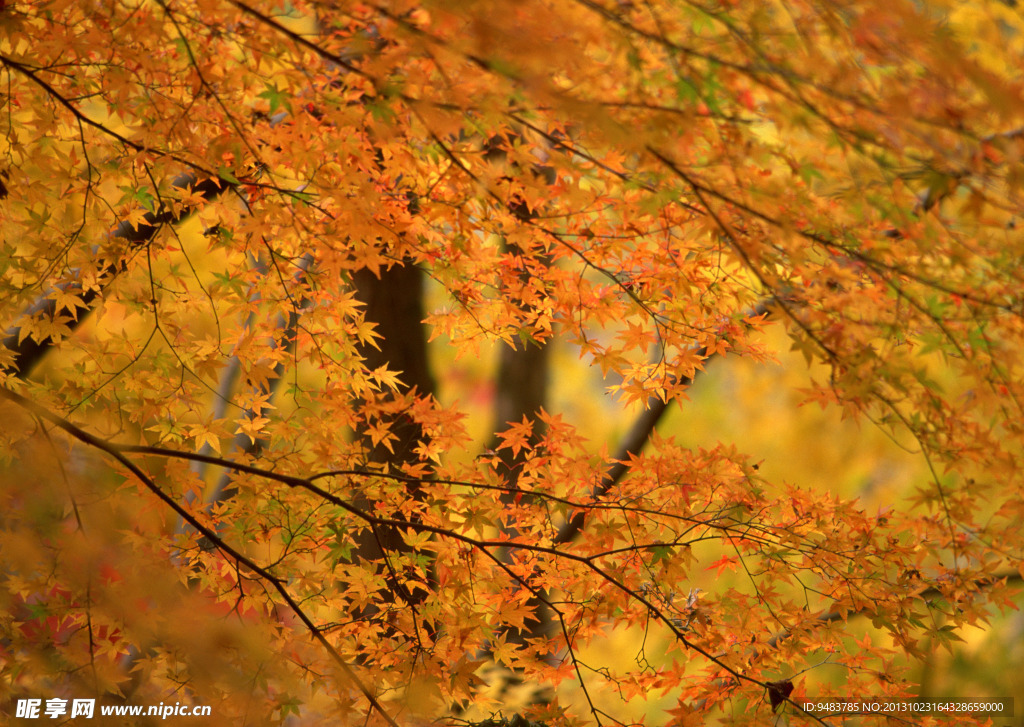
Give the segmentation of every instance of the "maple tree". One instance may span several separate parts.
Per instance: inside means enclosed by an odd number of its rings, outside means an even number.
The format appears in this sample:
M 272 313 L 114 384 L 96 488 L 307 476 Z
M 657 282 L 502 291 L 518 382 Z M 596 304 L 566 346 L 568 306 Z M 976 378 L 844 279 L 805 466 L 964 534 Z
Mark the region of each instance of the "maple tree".
M 627 701 L 651 703 L 647 722 L 842 724 L 845 718 L 804 711 L 806 701 L 887 700 L 919 694 L 913 666 L 1014 606 L 1012 585 L 1020 576 L 1024 242 L 1017 231 L 1024 131 L 1021 14 L 1006 3 L 945 0 L 763 3 L 606 0 L 435 2 L 287 2 L 216 0 L 0 3 L 3 114 L 0 398 L 3 402 L 1 693 L 5 700 L 62 693 L 135 703 L 180 699 L 209 704 L 226 723 L 504 724 L 503 697 L 486 688 L 487 664 L 505 666 L 516 680 L 555 689 L 517 711 L 538 722 L 611 724 L 640 720 Z M 801 398 L 885 433 L 919 460 L 925 475 L 875 508 L 828 483 L 769 477 L 741 441 L 685 444 L 664 425 L 671 411 L 686 413 L 706 371 L 739 359 L 763 366 L 785 355 L 769 335 L 781 329 L 800 356 Z M 629 427 L 559 410 L 551 389 L 560 350 L 597 372 Z M 639 639 L 626 658 L 601 660 L 601 645 L 617 627 Z M 969 723 L 972 717 L 931 714 L 920 719 Z

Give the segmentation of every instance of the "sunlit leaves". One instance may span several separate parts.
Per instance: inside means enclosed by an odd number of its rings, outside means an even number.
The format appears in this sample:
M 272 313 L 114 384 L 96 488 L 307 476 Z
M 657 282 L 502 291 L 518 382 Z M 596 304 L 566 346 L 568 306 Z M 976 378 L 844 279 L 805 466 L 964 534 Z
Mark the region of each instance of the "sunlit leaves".
M 139 697 L 182 689 L 220 700 L 225 721 L 252 714 L 380 724 L 414 709 L 419 720 L 490 705 L 476 670 L 483 654 L 541 682 L 575 681 L 579 698 L 564 719 L 640 719 L 612 698 L 670 693 L 680 724 L 736 708 L 735 720 L 804 719 L 786 699 L 799 690 L 896 696 L 909 686 L 895 667 L 937 645 L 954 651 L 963 625 L 984 622 L 992 578 L 1020 560 L 1021 240 L 1018 231 L 1022 115 L 1020 19 L 1002 3 L 762 3 L 580 2 L 274 3 L 203 1 L 133 5 L 54 3 L 0 11 L 19 31 L 0 41 L 5 93 L 0 303 L 13 354 L 0 354 L 5 380 L 44 408 L 6 423 L 4 461 L 61 462 L 44 498 L 16 486 L 4 505 L 5 589 L 19 616 L 11 653 L 53 655 L 53 684 L 89 671 L 90 689 L 111 693 L 131 687 L 116 662 L 129 653 Z M 609 435 L 667 406 L 697 429 L 687 400 L 713 366 L 772 360 L 763 333 L 770 320 L 788 331 L 803 399 L 885 433 L 919 457 L 925 474 L 880 510 L 833 489 L 834 472 L 811 484 L 763 474 L 743 441 L 694 443 L 647 432 L 623 450 Z M 413 367 L 374 358 L 398 349 L 357 281 L 415 269 L 431 279 L 427 317 L 438 389 L 412 384 Z M 495 392 L 482 353 L 557 349 L 568 404 L 490 421 Z M 618 626 L 648 633 L 651 641 L 608 667 L 590 654 Z M 781 397 L 749 378 L 726 393 L 720 411 Z M 28 656 L 24 688 L 52 684 Z M 841 630 L 860 616 L 885 638 Z M 391 310 L 413 331 L 421 314 Z M 803 432 L 810 461 L 821 432 Z M 193 633 L 180 625 L 187 614 L 204 625 Z

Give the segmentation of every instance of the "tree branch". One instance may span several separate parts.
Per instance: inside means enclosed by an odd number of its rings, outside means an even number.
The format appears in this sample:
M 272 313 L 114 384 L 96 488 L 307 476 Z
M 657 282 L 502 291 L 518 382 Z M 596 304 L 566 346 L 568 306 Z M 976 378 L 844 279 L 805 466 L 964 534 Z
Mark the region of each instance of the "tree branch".
M 628 474 L 630 467 L 629 461 L 643 450 L 668 408 L 670 401 L 657 397 L 648 400 L 646 409 L 636 420 L 624 439 L 612 460 L 613 464 L 599 485 L 594 488 L 591 494 L 592 499 L 597 500 L 605 495 Z M 569 543 L 578 536 L 585 524 L 586 510 L 580 509 L 559 530 L 553 542 L 557 544 Z M 772 302 L 766 300 L 759 303 L 747 317 L 752 317 L 769 315 Z M 691 377 L 684 377 L 680 382 L 686 386 L 692 385 L 700 373 L 700 369 Z M 703 347 L 696 352 L 700 356 L 707 356 L 707 348 Z M 713 354 L 704 361 L 713 359 Z
M 27 380 L 45 356 L 55 345 L 53 339 L 49 337 L 38 340 L 31 334 L 25 335 L 22 323 L 7 330 L 2 342 L 3 346 L 14 352 L 18 379 Z M 114 238 L 127 240 L 132 249 L 142 247 L 152 241 L 162 226 L 178 224 L 193 213 L 192 208 L 177 212 L 160 210 L 145 213 L 143 222 L 136 227 L 123 220 L 110 235 Z M 174 179 L 171 185 L 177 189 L 186 190 L 188 194 L 197 194 L 205 201 L 212 200 L 235 185 L 218 177 L 199 179 L 193 173 L 185 173 Z M 81 325 L 105 287 L 111 283 L 125 268 L 127 264 L 110 262 L 105 265 L 97 277 L 101 284 L 88 290 L 79 290 L 79 296 L 86 310 L 67 323 L 68 328 L 73 331 Z M 48 294 L 44 294 L 19 317 L 23 320 L 39 316 L 52 318 L 57 315 L 57 301 Z M 66 291 L 79 285 L 79 280 L 73 278 L 56 286 L 57 290 Z
M 281 580 L 224 541 L 214 529 L 208 527 L 165 492 L 144 472 L 115 446 L 95 436 L 21 395 L 6 387 L 0 387 L 0 396 L 18 405 L 41 419 L 46 420 L 72 437 L 103 452 L 120 463 L 140 481 L 146 488 L 199 533 L 213 543 L 218 550 L 237 564 L 251 571 L 273 587 L 317 642 L 323 646 L 342 672 L 367 700 L 372 708 L 392 727 L 399 727 L 376 697 L 291 595 Z

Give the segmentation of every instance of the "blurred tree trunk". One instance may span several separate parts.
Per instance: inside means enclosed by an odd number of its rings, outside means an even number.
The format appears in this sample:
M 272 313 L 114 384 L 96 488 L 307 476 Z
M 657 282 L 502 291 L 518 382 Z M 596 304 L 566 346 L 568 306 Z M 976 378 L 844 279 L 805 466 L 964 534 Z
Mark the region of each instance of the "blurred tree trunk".
M 376 347 L 368 344 L 359 347 L 367 368 L 371 370 L 384 366 L 398 374 L 401 382 L 396 392 L 381 391 L 376 401 L 383 405 L 379 417 L 396 438 L 390 441 L 390 449 L 382 443 L 374 445 L 368 436 L 361 433 L 366 449 L 366 463 L 375 467 L 385 466 L 392 471 L 400 471 L 403 465 L 418 461 L 416 447 L 427 438 L 422 428 L 406 410 L 413 397 L 434 396 L 436 387 L 429 363 L 423 299 L 425 274 L 416 266 L 408 262 L 379 271 L 379 276 L 367 270 L 358 271 L 353 277 L 357 296 L 365 305 L 365 318 L 376 325 Z M 380 562 L 387 580 L 392 602 L 399 598 L 410 605 L 423 599 L 404 585 L 405 578 L 391 564 L 392 556 L 409 551 L 397 529 L 377 527 L 363 533 L 357 540 L 357 554 L 367 560 Z M 414 483 L 408 483 L 407 488 L 409 499 L 420 499 L 423 490 Z M 358 493 L 355 505 L 373 510 L 365 496 Z M 400 406 L 387 408 L 389 402 Z

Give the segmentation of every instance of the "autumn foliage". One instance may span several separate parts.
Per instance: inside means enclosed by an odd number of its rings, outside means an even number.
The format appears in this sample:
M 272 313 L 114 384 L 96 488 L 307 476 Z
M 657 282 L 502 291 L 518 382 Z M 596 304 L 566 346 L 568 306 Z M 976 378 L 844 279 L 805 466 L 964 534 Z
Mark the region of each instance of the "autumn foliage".
M 975 1 L 483 0 L 469 1 L 167 0 L 100 2 L 0 2 L 0 226 L 0 410 L 0 705 L 60 695 L 134 704 L 181 701 L 211 705 L 218 724 L 286 724 L 881 724 L 886 720 L 804 711 L 805 703 L 928 697 L 923 668 L 981 628 L 1005 628 L 1022 570 L 1024 499 L 1024 241 L 1018 229 L 1024 168 L 1024 20 L 1012 3 Z M 792 396 L 792 417 L 817 409 L 842 414 L 796 442 L 792 458 L 765 462 L 747 437 L 697 439 L 700 390 L 718 369 L 775 370 L 781 361 L 794 385 L 718 389 L 718 408 Z M 808 478 L 800 462 L 841 438 L 868 438 L 881 431 L 916 464 L 902 477 L 878 466 L 871 490 L 848 485 L 842 465 Z M 911 722 L 973 723 L 970 716 L 928 713 Z

